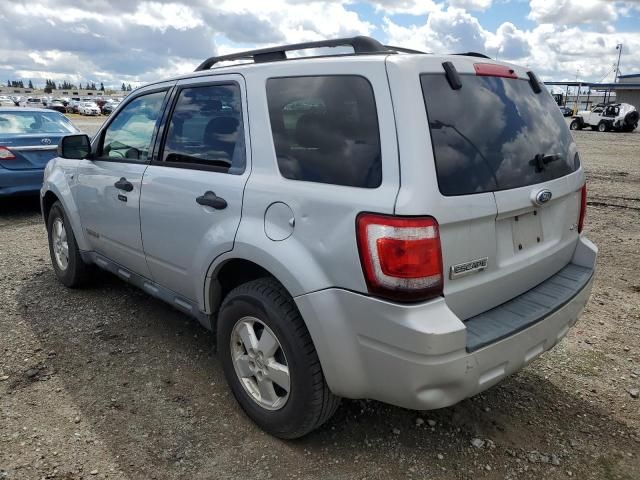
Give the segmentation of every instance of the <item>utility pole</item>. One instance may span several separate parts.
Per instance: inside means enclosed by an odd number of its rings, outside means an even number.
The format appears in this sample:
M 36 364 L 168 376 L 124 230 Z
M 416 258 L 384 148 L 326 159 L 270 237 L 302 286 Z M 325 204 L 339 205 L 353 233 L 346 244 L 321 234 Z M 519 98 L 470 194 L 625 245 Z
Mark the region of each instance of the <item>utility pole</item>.
M 619 53 L 616 67 L 616 71 L 615 82 L 613 83 L 618 83 L 619 72 L 619 68 L 621 57 L 623 45 L 622 43 L 616 45 L 616 49 L 619 50 Z

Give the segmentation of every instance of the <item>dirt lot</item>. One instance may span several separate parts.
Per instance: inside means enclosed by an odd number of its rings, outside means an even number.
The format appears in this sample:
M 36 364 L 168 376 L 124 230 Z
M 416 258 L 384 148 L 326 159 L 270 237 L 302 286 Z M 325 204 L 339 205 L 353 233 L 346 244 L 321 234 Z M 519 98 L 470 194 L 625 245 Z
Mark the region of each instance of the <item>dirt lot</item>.
M 243 415 L 225 385 L 219 362 L 212 353 L 210 335 L 187 317 L 107 274 L 100 274 L 93 287 L 77 291 L 66 290 L 56 280 L 50 266 L 45 234 L 35 199 L 0 203 L 0 479 L 80 478 L 152 479 L 285 478 L 374 479 L 408 478 L 419 479 L 538 479 L 543 478 L 640 479 L 640 399 L 631 397 L 640 386 L 640 134 L 575 132 L 589 179 L 590 198 L 586 231 L 600 247 L 599 267 L 591 301 L 578 324 L 555 350 L 546 354 L 523 371 L 485 393 L 453 407 L 431 412 L 414 412 L 367 401 L 344 401 L 336 416 L 320 430 L 299 441 L 283 442 L 265 435 Z M 80 127 L 94 131 L 96 120 L 87 120 Z

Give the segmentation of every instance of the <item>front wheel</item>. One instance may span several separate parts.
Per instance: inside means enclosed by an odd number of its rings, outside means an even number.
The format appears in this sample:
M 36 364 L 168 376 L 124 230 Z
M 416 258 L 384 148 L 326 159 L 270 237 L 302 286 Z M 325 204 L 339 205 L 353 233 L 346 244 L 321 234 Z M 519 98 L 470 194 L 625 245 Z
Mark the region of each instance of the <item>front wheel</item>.
M 599 132 L 607 132 L 609 129 L 607 123 L 603 121 L 602 121 L 598 124 L 598 128 L 597 126 Z
M 60 282 L 66 286 L 71 288 L 78 287 L 84 284 L 88 276 L 89 267 L 82 259 L 71 226 L 66 218 L 64 210 L 60 202 L 56 201 L 51 208 L 48 218 L 47 225 L 49 247 L 52 264 L 56 275 Z
M 333 415 L 339 403 L 339 398 L 332 394 L 327 386 L 313 342 L 292 298 L 275 279 L 263 278 L 246 283 L 232 290 L 225 299 L 219 312 L 217 343 L 225 376 L 236 399 L 247 415 L 264 430 L 278 438 L 289 439 L 301 437 L 323 424 Z
M 581 130 L 582 128 L 582 124 L 579 120 L 575 119 L 570 123 L 570 130 Z

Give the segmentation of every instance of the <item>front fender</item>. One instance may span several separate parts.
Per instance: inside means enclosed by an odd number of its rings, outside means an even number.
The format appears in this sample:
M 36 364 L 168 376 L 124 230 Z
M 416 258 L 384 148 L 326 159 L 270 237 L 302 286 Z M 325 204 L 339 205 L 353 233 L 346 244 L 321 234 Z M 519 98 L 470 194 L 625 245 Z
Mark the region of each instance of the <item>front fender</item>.
M 89 251 L 91 248 L 86 238 L 81 224 L 79 212 L 71 190 L 71 184 L 75 181 L 77 165 L 77 161 L 55 158 L 48 163 L 45 170 L 43 185 L 41 191 L 41 202 L 49 192 L 53 193 L 63 205 L 68 221 L 72 228 L 78 247 L 82 251 Z

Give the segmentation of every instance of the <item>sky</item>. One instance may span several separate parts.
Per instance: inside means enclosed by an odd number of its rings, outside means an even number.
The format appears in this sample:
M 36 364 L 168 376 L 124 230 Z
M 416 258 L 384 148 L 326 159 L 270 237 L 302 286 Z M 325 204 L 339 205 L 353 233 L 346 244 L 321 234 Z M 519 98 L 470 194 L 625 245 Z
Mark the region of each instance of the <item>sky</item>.
M 617 55 L 616 44 L 623 43 L 620 74 L 640 73 L 640 0 L 377 0 L 370 2 L 343 0 L 81 0 L 0 0 L 0 81 L 15 80 L 32 81 L 36 87 L 43 87 L 44 80 L 103 83 L 107 86 L 119 87 L 123 81 L 134 86 L 191 71 L 204 59 L 213 55 L 273 45 L 368 34 L 384 43 L 438 53 L 474 51 L 533 69 L 543 80 L 613 81 Z

